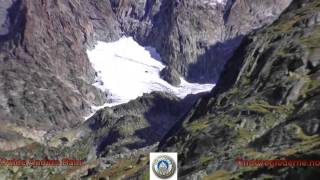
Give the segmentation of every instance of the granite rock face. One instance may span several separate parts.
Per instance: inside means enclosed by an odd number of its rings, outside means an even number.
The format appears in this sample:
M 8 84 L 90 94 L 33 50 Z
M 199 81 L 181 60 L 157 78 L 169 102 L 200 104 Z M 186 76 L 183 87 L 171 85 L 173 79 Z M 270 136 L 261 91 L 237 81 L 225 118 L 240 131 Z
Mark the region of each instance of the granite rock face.
M 0 35 L 4 35 L 9 33 L 11 24 L 9 20 L 9 10 L 12 5 L 15 2 L 12 0 L 1 0 L 0 3 L 1 3 L 0 12 Z
M 245 38 L 231 59 L 227 64 L 216 87 L 209 95 L 203 98 L 180 126 L 176 126 L 171 132 L 170 137 L 161 143 L 159 150 L 183 152 L 180 157 L 180 175 L 182 179 L 200 179 L 206 176 L 210 179 L 222 178 L 229 179 L 263 179 L 267 177 L 274 179 L 311 179 L 319 175 L 319 170 L 314 168 L 262 167 L 243 167 L 236 163 L 236 158 L 249 159 L 319 159 L 320 155 L 319 106 L 320 89 L 319 82 L 319 46 L 318 42 L 320 37 L 319 20 L 320 5 L 319 1 L 313 0 L 304 1 L 298 0 L 293 2 L 290 6 L 279 18 L 275 23 L 250 34 Z
M 16 1 L 1 1 L 0 18 L 1 27 L 0 34 L 0 95 L 1 99 L 0 108 L 0 115 L 7 117 L 1 120 L 21 126 L 45 130 L 66 128 L 79 124 L 90 111 L 90 105 L 102 105 L 106 99 L 104 94 L 90 84 L 94 83 L 95 73 L 86 55 L 86 49 L 92 47 L 97 40 L 110 41 L 118 39 L 121 33 L 112 11 L 109 1 L 70 1 L 66 0 L 50 1 L 14 0 Z
M 230 57 L 235 48 L 239 45 L 242 35 L 246 34 L 252 30 L 260 27 L 273 21 L 287 6 L 292 1 L 249 1 L 245 0 L 231 1 L 224 1 L 221 3 L 214 3 L 214 1 L 201 1 L 191 0 L 185 1 L 175 1 L 163 0 L 159 9 L 158 0 L 149 2 L 154 2 L 152 12 L 159 10 L 152 19 L 147 18 L 146 22 L 151 21 L 152 25 L 151 29 L 146 28 L 136 36 L 138 40 L 140 39 L 147 44 L 156 47 L 164 61 L 170 66 L 175 69 L 183 76 L 191 81 L 210 82 L 215 82 L 217 81 L 225 63 Z M 139 37 L 148 35 L 145 39 Z
M 176 86 L 178 86 L 181 82 L 179 73 L 173 68 L 169 66 L 167 66 L 167 67 L 163 69 L 160 73 L 161 78 L 173 85 Z
M 280 13 L 288 6 L 291 0 L 286 0 L 282 1 L 276 0 L 257 1 L 253 0 L 227 0 L 223 1 L 209 0 L 141 0 L 137 1 L 131 0 L 111 0 L 112 8 L 120 24 L 122 31 L 127 35 L 134 36 L 137 41 L 144 45 L 150 45 L 156 48 L 163 60 L 171 69 L 175 69 L 181 75 L 190 81 L 203 82 L 217 82 L 224 65 L 238 46 L 241 41 L 241 37 L 249 32 L 262 26 L 270 23 L 277 18 Z M 175 74 L 170 75 L 175 77 Z

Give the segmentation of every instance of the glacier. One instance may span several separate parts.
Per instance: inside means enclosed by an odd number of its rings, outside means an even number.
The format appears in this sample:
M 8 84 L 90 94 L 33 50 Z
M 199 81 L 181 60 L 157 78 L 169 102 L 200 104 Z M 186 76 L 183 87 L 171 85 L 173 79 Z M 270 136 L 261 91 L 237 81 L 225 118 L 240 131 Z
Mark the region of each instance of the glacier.
M 87 51 L 88 58 L 96 72 L 96 77 L 94 85 L 107 94 L 108 103 L 100 107 L 110 107 L 126 103 L 141 96 L 145 93 L 150 93 L 154 91 L 158 91 L 170 93 L 182 98 L 183 98 L 190 94 L 194 94 L 211 91 L 215 84 L 206 84 L 190 83 L 180 76 L 181 84 L 177 87 L 171 85 L 165 81 L 160 76 L 160 72 L 165 66 L 162 62 L 160 56 L 153 47 L 144 47 L 140 45 L 131 37 L 121 37 L 118 41 L 107 43 L 98 41 L 93 49 Z M 100 109 L 95 106 L 92 107 L 95 110 Z

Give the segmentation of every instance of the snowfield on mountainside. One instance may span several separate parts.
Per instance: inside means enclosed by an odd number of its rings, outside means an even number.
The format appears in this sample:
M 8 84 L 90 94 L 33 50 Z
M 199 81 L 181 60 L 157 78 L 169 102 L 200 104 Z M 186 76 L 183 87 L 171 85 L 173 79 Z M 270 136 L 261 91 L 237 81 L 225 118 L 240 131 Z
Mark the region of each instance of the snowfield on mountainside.
M 95 86 L 99 88 L 107 94 L 109 102 L 105 106 L 112 106 L 122 104 L 141 96 L 145 93 L 150 93 L 154 91 L 168 92 L 177 96 L 183 98 L 190 94 L 195 94 L 212 90 L 215 84 L 207 84 L 189 83 L 181 77 L 181 84 L 177 87 L 171 85 L 162 79 L 160 77 L 160 72 L 165 66 L 161 61 L 160 55 L 156 51 L 154 48 L 141 46 L 130 37 L 123 37 L 115 42 L 108 43 L 102 42 L 98 42 L 94 49 L 86 51 L 92 65 L 97 72 Z

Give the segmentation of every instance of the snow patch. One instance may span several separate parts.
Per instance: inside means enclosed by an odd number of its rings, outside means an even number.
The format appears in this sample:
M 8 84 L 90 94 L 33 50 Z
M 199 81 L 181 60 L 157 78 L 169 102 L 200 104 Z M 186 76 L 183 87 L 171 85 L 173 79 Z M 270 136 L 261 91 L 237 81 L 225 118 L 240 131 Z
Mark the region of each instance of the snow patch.
M 117 103 L 113 104 L 111 103 L 107 103 L 101 106 L 97 106 L 93 105 L 91 107 L 91 113 L 87 116 L 84 117 L 84 119 L 85 121 L 93 116 L 97 111 L 106 107 L 109 107 L 117 105 Z
M 102 42 L 98 42 L 94 49 L 86 51 L 93 68 L 97 71 L 95 86 L 99 88 L 106 93 L 109 103 L 99 107 L 92 106 L 93 111 L 108 106 L 113 106 L 125 103 L 138 97 L 143 95 L 145 93 L 150 93 L 154 91 L 159 91 L 171 93 L 181 98 L 185 97 L 189 94 L 195 94 L 210 91 L 214 86 L 214 84 L 207 84 L 189 83 L 181 77 L 181 84 L 177 87 L 171 85 L 162 79 L 160 77 L 160 72 L 165 66 L 161 61 L 160 56 L 153 47 L 142 47 L 130 37 L 123 37 L 115 42 L 108 43 Z M 88 119 L 91 115 L 87 117 Z
M 226 4 L 228 0 L 204 0 L 203 3 L 204 3 L 211 6 L 217 6 L 219 4 L 226 5 Z

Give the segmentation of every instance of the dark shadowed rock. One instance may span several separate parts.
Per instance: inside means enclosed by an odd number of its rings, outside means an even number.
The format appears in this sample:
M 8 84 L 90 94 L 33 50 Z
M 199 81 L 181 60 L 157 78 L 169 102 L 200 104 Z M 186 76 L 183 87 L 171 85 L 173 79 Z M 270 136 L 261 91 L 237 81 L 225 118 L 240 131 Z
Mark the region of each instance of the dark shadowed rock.
M 121 28 L 125 34 L 134 36 L 137 41 L 144 45 L 150 45 L 156 48 L 165 63 L 175 70 L 190 81 L 213 82 L 217 82 L 224 65 L 230 57 L 241 41 L 241 37 L 249 32 L 262 26 L 270 23 L 277 18 L 280 13 L 288 6 L 291 0 L 286 0 L 282 1 L 276 0 L 227 0 L 217 4 L 216 1 L 200 0 L 141 0 L 137 1 L 133 0 L 111 0 L 112 8 L 119 21 Z M 233 43 L 224 43 L 228 41 Z
M 120 151 L 125 147 L 131 149 L 137 149 L 153 145 L 159 142 L 175 123 L 182 118 L 195 102 L 198 98 L 198 95 L 189 96 L 182 100 L 166 93 L 156 92 L 150 94 L 146 94 L 141 97 L 126 104 L 110 108 L 106 108 L 98 112 L 86 122 L 86 124 L 94 134 L 97 147 L 97 153 L 107 155 L 109 156 L 115 153 L 124 153 Z
M 173 85 L 176 86 L 178 86 L 181 82 L 179 73 L 173 68 L 169 66 L 165 68 L 160 72 L 160 74 L 161 78 Z

